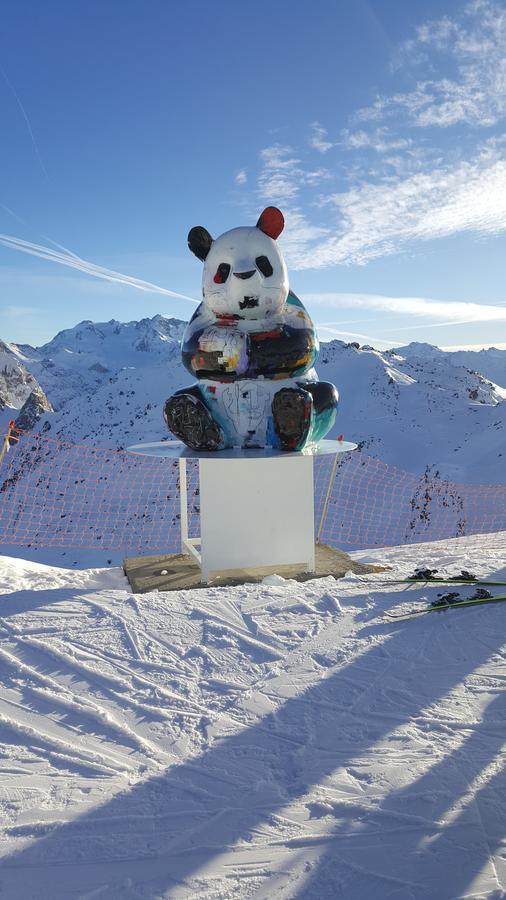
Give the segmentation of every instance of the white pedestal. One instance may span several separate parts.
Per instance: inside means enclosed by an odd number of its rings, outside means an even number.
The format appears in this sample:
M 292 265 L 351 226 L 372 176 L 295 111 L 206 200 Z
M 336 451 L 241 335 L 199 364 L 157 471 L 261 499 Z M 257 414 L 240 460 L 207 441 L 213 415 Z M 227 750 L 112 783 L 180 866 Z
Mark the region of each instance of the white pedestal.
M 206 452 L 193 452 L 180 443 L 171 441 L 140 445 L 128 448 L 131 453 L 179 458 L 180 492 L 181 552 L 193 555 L 201 565 L 202 581 L 207 583 L 211 574 L 218 571 L 287 565 L 300 566 L 301 571 L 314 572 L 315 566 L 313 461 L 315 456 L 340 453 L 356 449 L 356 444 L 323 440 L 318 446 L 294 453 L 265 450 Z M 199 538 L 189 538 L 188 526 L 186 462 L 188 458 L 199 460 L 201 534 Z
M 315 558 L 314 543 L 313 458 L 306 456 L 288 457 L 284 459 L 256 459 L 200 460 L 201 556 L 202 578 L 206 583 L 211 572 L 226 569 L 243 569 L 279 565 L 300 565 L 303 571 L 314 571 Z

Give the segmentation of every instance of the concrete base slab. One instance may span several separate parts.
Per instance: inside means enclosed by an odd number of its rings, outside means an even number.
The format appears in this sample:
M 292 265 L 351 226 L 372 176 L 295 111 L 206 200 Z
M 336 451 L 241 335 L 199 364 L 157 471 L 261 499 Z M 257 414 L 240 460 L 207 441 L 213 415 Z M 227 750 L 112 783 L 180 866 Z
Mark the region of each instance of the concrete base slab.
M 168 555 L 133 557 L 126 558 L 123 563 L 124 572 L 134 593 L 143 593 L 156 590 L 161 591 L 185 590 L 213 586 L 227 586 L 261 582 L 263 578 L 270 574 L 277 574 L 283 577 L 303 581 L 332 575 L 336 578 L 342 577 L 349 571 L 358 574 L 363 574 L 386 570 L 382 567 L 354 562 L 346 553 L 323 544 L 316 544 L 316 573 L 301 572 L 301 567 L 293 566 L 273 566 L 246 570 L 238 569 L 222 571 L 211 576 L 208 585 L 202 583 L 200 565 L 189 555 Z

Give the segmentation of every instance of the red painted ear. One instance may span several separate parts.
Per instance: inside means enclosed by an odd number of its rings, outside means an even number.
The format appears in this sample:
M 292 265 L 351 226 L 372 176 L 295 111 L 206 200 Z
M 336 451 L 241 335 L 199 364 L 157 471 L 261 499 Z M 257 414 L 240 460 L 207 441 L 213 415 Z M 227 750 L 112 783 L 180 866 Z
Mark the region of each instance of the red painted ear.
M 279 209 L 275 207 L 267 207 L 261 214 L 256 224 L 257 227 L 274 240 L 278 238 L 284 228 L 284 219 L 283 215 Z

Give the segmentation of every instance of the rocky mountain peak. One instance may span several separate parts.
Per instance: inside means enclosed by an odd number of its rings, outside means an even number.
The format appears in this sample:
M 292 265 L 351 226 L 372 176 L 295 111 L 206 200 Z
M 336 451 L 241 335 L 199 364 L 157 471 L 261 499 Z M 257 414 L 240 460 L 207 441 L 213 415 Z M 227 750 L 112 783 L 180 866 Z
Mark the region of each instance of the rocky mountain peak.
M 28 397 L 15 421 L 15 428 L 24 431 L 31 431 L 42 416 L 54 410 L 40 385 L 36 385 Z
M 3 407 L 11 407 L 17 410 L 26 402 L 31 392 L 39 387 L 37 380 L 28 370 L 21 359 L 16 347 L 0 340 L 0 402 Z

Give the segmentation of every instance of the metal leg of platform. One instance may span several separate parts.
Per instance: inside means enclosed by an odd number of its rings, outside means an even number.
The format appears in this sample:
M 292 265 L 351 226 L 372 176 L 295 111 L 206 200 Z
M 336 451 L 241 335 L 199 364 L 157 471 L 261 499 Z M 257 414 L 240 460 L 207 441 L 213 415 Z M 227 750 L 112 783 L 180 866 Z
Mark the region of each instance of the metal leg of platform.
M 201 538 L 190 538 L 188 532 L 188 512 L 187 489 L 187 479 L 186 458 L 179 458 L 179 465 L 180 497 L 180 517 L 181 539 L 181 553 L 186 555 L 190 554 L 195 558 L 200 566 L 202 565 L 201 554 L 197 549 L 201 544 Z

